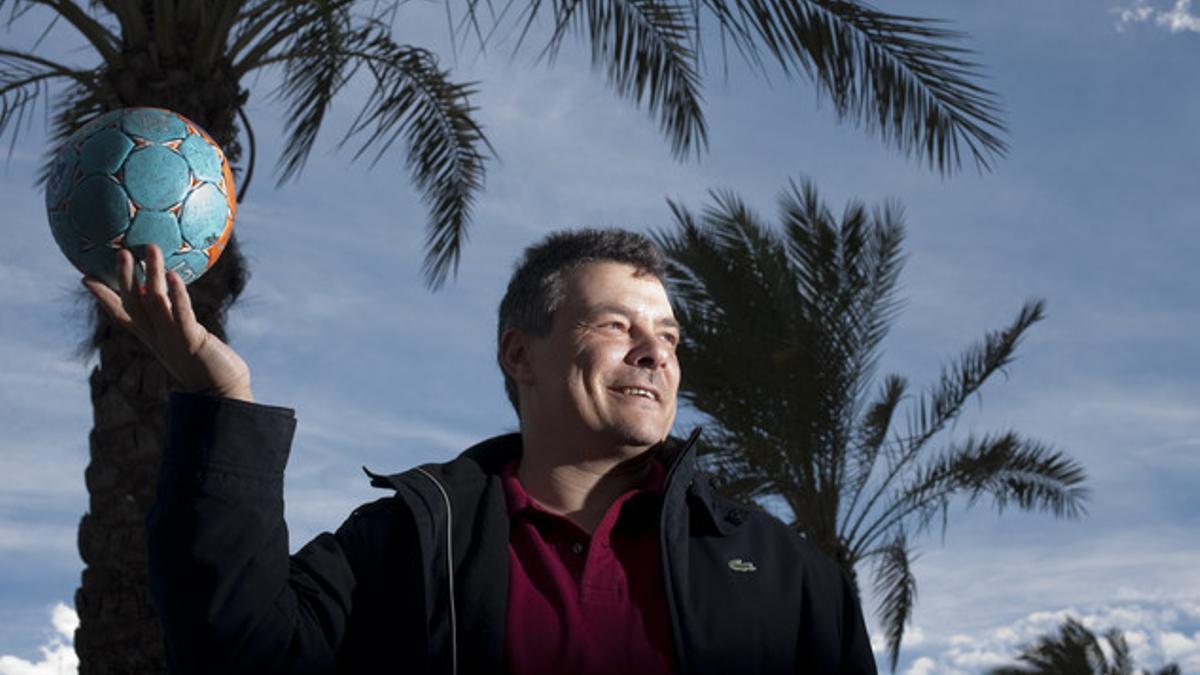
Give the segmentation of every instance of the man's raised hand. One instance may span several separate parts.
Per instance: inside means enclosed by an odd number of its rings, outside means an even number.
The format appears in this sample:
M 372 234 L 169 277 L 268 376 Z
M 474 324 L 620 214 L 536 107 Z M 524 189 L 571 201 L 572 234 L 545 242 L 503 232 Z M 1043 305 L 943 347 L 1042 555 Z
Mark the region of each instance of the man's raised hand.
M 133 255 L 125 248 L 118 252 L 117 274 L 119 294 L 94 277 L 84 277 L 83 283 L 114 321 L 137 336 L 156 356 L 165 368 L 189 391 L 200 392 L 253 402 L 249 368 L 243 359 L 226 344 L 213 335 L 196 320 L 185 284 L 177 272 L 164 270 L 164 257 L 158 246 L 148 245 L 145 263 L 145 284 L 138 283 L 135 278 Z

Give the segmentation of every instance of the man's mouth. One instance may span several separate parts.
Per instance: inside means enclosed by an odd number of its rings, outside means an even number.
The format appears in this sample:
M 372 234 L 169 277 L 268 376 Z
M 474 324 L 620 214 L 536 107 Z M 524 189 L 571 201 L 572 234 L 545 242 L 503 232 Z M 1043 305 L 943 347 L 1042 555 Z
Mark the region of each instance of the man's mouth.
M 657 391 L 653 389 L 635 386 L 616 386 L 609 389 L 625 395 L 642 397 L 655 402 L 660 402 L 660 397 Z

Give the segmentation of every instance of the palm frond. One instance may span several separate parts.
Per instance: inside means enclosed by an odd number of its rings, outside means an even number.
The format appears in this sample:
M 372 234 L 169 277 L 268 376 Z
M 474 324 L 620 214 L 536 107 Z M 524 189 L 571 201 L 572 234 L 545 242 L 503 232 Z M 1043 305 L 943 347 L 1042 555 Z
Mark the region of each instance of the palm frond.
M 901 454 L 907 455 L 914 449 L 919 448 L 960 414 L 966 401 L 981 388 L 988 379 L 1011 363 L 1024 333 L 1034 324 L 1043 319 L 1045 315 L 1043 300 L 1025 302 L 1012 324 L 1001 330 L 988 332 L 982 342 L 969 346 L 951 368 L 944 368 L 937 384 L 921 397 L 910 419 L 908 435 Z
M 4 12 L 6 4 L 8 7 L 8 17 L 2 20 L 6 27 L 11 28 L 14 23 L 35 7 L 39 3 L 29 0 L 0 0 L 0 12 Z
M 110 0 L 103 5 L 117 17 L 119 24 L 123 43 L 129 47 L 136 49 L 145 49 L 151 36 L 147 19 L 139 0 Z
M 666 256 L 668 268 L 667 283 L 676 314 L 691 322 L 704 326 L 703 317 L 720 311 L 720 307 L 710 301 L 704 287 L 703 281 L 699 274 L 691 269 L 691 263 L 703 264 L 711 258 L 702 254 L 696 255 L 694 251 L 702 251 L 708 248 L 707 238 L 703 237 L 694 214 L 678 202 L 668 199 L 668 204 L 676 224 L 676 232 L 673 234 L 666 230 L 652 230 L 650 235 L 660 249 L 671 252 Z
M 649 113 L 658 115 L 660 129 L 670 140 L 672 152 L 682 159 L 694 149 L 698 155 L 707 143 L 707 130 L 700 98 L 700 81 L 696 66 L 696 55 L 690 43 L 695 28 L 688 6 L 664 0 L 556 0 L 553 4 L 556 28 L 547 46 L 548 54 L 556 51 L 567 26 L 573 24 L 590 39 L 593 65 L 604 69 L 608 80 L 618 94 L 639 104 L 645 101 Z
M 526 4 L 519 18 L 520 34 L 516 42 L 519 49 L 535 20 L 544 13 L 549 14 L 554 27 L 540 55 L 551 60 L 555 58 L 567 33 L 572 30 L 589 38 L 593 66 L 604 70 L 608 80 L 618 94 L 639 104 L 645 101 L 649 112 L 658 116 L 660 129 L 668 137 L 674 155 L 682 160 L 694 150 L 698 155 L 707 145 L 707 128 L 701 104 L 697 54 L 693 42 L 698 30 L 692 5 L 668 0 L 550 0 L 533 0 Z M 478 22 L 479 0 L 468 0 L 466 12 L 473 26 Z M 509 9 L 507 5 L 495 20 L 496 26 Z
M 1104 664 L 1105 658 L 1096 636 L 1076 619 L 1068 617 L 1060 627 L 1057 635 L 1044 635 L 1034 643 L 1023 647 L 1017 659 L 1026 666 L 1019 669 L 1010 667 L 988 671 L 992 675 L 997 675 L 1001 673 L 1022 673 L 1032 675 L 1045 675 L 1065 673 L 1096 673 L 1098 665 Z
M 182 41 L 178 39 L 178 24 L 176 18 L 176 0 L 153 0 L 153 27 L 155 46 L 161 65 L 168 65 L 181 61 L 183 56 Z
M 284 77 L 275 94 L 288 103 L 287 119 L 288 138 L 280 158 L 277 185 L 297 176 L 304 166 L 332 101 L 353 74 L 352 59 L 348 52 L 368 37 L 365 31 L 352 27 L 349 13 L 344 7 L 324 7 L 291 14 L 283 25 L 277 27 L 278 34 L 290 36 L 288 48 L 282 53 L 262 61 L 266 64 L 281 61 L 284 65 Z
M 857 0 L 604 0 L 530 0 L 519 15 L 518 49 L 538 17 L 549 14 L 554 29 L 542 53 L 553 58 L 571 26 L 591 39 L 594 65 L 603 65 L 620 94 L 639 100 L 648 92 L 652 114 L 660 100 L 659 118 L 677 156 L 684 157 L 690 147 L 705 146 L 705 128 L 699 100 L 697 71 L 701 53 L 702 20 L 711 13 L 723 48 L 730 43 L 754 69 L 765 70 L 766 59 L 775 61 L 787 76 L 803 72 L 815 83 L 819 98 L 829 97 L 840 120 L 849 120 L 944 174 L 959 170 L 966 159 L 983 172 L 1008 151 L 998 96 L 980 83 L 982 78 L 969 50 L 959 46 L 965 36 L 936 20 L 880 12 Z M 482 47 L 487 40 L 479 27 L 480 0 L 468 0 L 462 27 L 473 27 Z M 492 11 L 494 33 L 513 3 L 509 0 L 501 12 Z
M 72 80 L 73 84 L 80 87 L 91 86 L 90 73 L 75 70 L 61 64 L 24 52 L 0 48 L 0 140 L 7 131 L 10 135 L 10 154 L 23 125 L 29 120 L 38 101 L 45 101 L 50 92 L 49 85 L 51 81 L 60 78 Z
M 484 149 L 494 152 L 473 116 L 475 109 L 468 100 L 474 92 L 473 84 L 460 84 L 449 81 L 448 72 L 439 68 L 436 56 L 423 49 L 397 45 L 382 33 L 364 48 L 350 53 L 365 63 L 375 80 L 375 88 L 346 136 L 346 140 L 361 132 L 368 134 L 356 156 L 372 151 L 375 155 L 371 163 L 378 162 L 394 141 L 403 136 L 407 146 L 407 161 L 412 179 L 431 211 L 427 229 L 424 269 L 426 281 L 432 288 L 439 288 L 457 268 L 462 246 L 466 239 L 471 207 L 484 184 Z
M 724 327 L 746 320 L 752 322 L 736 332 L 751 333 L 769 342 L 781 335 L 779 322 L 787 315 L 765 310 L 776 309 L 763 303 L 788 302 L 786 290 L 790 275 L 780 245 L 760 223 L 760 219 L 730 193 L 712 192 L 715 205 L 704 209 L 698 226 L 695 216 L 676 204 L 671 204 L 680 227 L 677 235 L 658 233 L 654 237 L 672 262 L 669 282 L 675 303 L 682 314 L 694 320 L 694 330 L 684 332 L 683 340 L 693 340 L 682 348 L 701 347 L 700 338 L 723 339 L 732 333 Z M 749 384 L 749 378 L 738 378 Z
M 1111 659 L 1104 669 L 1104 675 L 1135 675 L 1133 658 L 1127 641 L 1122 631 L 1114 628 L 1104 634 L 1105 641 L 1109 644 L 1111 652 Z
M 1104 633 L 1104 641 L 1108 643 L 1111 660 L 1107 655 L 1095 633 L 1078 620 L 1068 616 L 1055 633 L 1043 635 L 1033 643 L 1022 647 L 1016 659 L 1026 665 L 1022 667 L 1008 666 L 990 669 L 986 675 L 1060 675 L 1064 674 L 1097 675 L 1134 675 L 1137 671 L 1127 642 L 1122 631 L 1115 628 Z M 1157 671 L 1155 675 L 1179 675 L 1181 670 L 1177 663 L 1169 663 Z M 1149 675 L 1150 671 L 1141 669 L 1142 675 Z
M 231 62 L 238 63 L 243 62 L 244 51 L 254 45 L 259 49 L 259 56 L 265 56 L 273 46 L 261 40 L 264 35 L 277 35 L 284 39 L 288 37 L 287 24 L 297 24 L 294 20 L 297 8 L 294 3 L 275 0 L 262 0 L 244 5 L 234 25 L 232 35 L 232 42 L 225 51 Z M 257 62 L 254 58 L 245 61 L 244 71 L 252 70 Z
M 0 48 L 0 139 L 6 131 L 10 134 L 10 154 L 24 123 L 28 120 L 39 100 L 53 113 L 50 123 L 51 138 L 35 183 L 43 185 L 50 174 L 56 154 L 66 140 L 87 121 L 106 110 L 106 101 L 95 71 L 78 70 L 28 53 Z M 48 83 L 55 78 L 68 79 L 69 85 L 53 92 Z
M 906 537 L 927 530 L 940 514 L 944 530 L 951 500 L 961 496 L 968 505 L 989 496 L 999 512 L 1010 506 L 1067 517 L 1082 515 L 1085 496 L 1083 468 L 1062 453 L 1012 433 L 970 438 L 927 460 L 927 444 L 959 415 L 965 403 L 995 373 L 1009 364 L 1024 333 L 1043 316 L 1042 302 L 1026 302 L 1015 320 L 971 347 L 914 404 L 906 434 L 896 433 L 894 421 L 907 397 L 907 380 L 893 375 L 869 398 L 865 390 L 874 376 L 878 350 L 899 307 L 894 293 L 903 260 L 901 211 L 894 202 L 872 211 L 853 201 L 837 219 L 810 183 L 792 184 L 781 200 L 783 236 L 767 228 L 745 203 L 730 192 L 711 192 L 711 202 L 699 215 L 672 201 L 676 229 L 654 235 L 670 262 L 668 283 L 683 330 L 678 354 L 686 375 L 679 396 L 712 422 L 706 465 L 718 475 L 721 490 L 745 501 L 781 500 L 792 510 L 792 525 L 849 570 L 868 557 L 877 562 L 882 617 L 889 633 L 889 654 L 894 664 L 915 594 Z
M 850 310 L 861 307 L 861 311 L 852 313 L 850 318 L 855 321 L 857 336 L 864 352 L 874 354 L 886 336 L 890 325 L 897 316 L 902 305 L 896 295 L 900 275 L 905 259 L 901 249 L 904 238 L 903 210 L 898 202 L 889 201 L 872 212 L 868 235 L 869 239 L 862 265 L 862 283 L 854 285 L 855 296 L 848 306 Z
M 249 15 L 233 32 L 235 43 L 229 52 L 235 77 L 239 79 L 247 73 L 265 66 L 287 61 L 294 56 L 304 56 L 297 48 L 297 41 L 316 25 L 347 21 L 349 9 L 354 0 L 327 0 L 323 2 L 282 2 L 272 11 L 253 13 L 253 19 Z M 368 17 L 364 22 L 364 30 L 377 27 L 379 22 L 376 17 Z M 330 37 L 331 41 L 344 40 L 344 30 L 340 30 Z
M 878 353 L 878 347 L 898 309 L 895 291 L 903 260 L 900 249 L 903 238 L 903 219 L 898 205 L 890 204 L 869 214 L 861 203 L 850 202 L 840 222 L 835 221 L 831 212 L 820 200 L 813 185 L 807 182 L 799 187 L 793 183 L 781 199 L 781 213 L 786 232 L 788 254 L 800 284 L 801 294 L 808 307 L 809 318 L 827 338 L 824 345 L 832 362 L 847 366 L 839 376 L 845 383 L 869 381 Z M 856 400 L 862 391 L 851 386 L 841 395 Z
M 683 232 L 681 238 L 659 238 L 659 242 L 673 258 L 671 285 L 683 328 L 679 355 L 696 387 L 684 389 L 685 401 L 692 392 L 705 392 L 703 397 L 690 399 L 691 403 L 715 418 L 746 417 L 739 427 L 746 436 L 761 436 L 772 422 L 779 419 L 768 406 L 746 407 L 745 400 L 763 400 L 780 376 L 770 355 L 784 347 L 785 326 L 778 321 L 787 315 L 771 311 L 770 304 L 779 296 L 780 276 L 787 274 L 780 258 L 761 255 L 772 243 L 758 235 L 753 214 L 729 203 L 732 213 L 705 213 L 706 229 Z M 736 355 L 749 334 L 754 336 L 754 348 L 768 357 L 761 359 L 739 359 Z
M 74 0 L 64 0 L 52 4 L 53 9 L 59 17 L 63 18 L 83 36 L 101 56 L 106 63 L 114 67 L 123 64 L 124 60 L 122 53 L 122 39 L 98 21 L 91 17 Z
M 1025 511 L 1045 511 L 1058 517 L 1077 518 L 1086 512 L 1084 505 L 1088 492 L 1084 486 L 1085 472 L 1079 464 L 1062 453 L 1048 448 L 1042 444 L 1009 432 L 1001 435 L 970 438 L 956 445 L 917 471 L 909 481 L 895 488 L 892 499 L 856 540 L 861 548 L 869 547 L 871 542 L 896 528 L 914 527 L 918 531 L 929 527 L 940 513 L 944 518 L 951 498 L 964 495 L 970 505 L 989 495 L 997 511 L 1001 512 L 1011 504 Z
M 947 29 L 934 20 L 885 13 L 851 0 L 692 0 L 713 13 L 723 30 L 743 53 L 753 54 L 752 63 L 762 63 L 758 52 L 764 47 L 786 73 L 796 69 L 809 75 L 822 94 L 829 96 L 840 118 L 854 120 L 904 152 L 914 154 L 944 174 L 961 167 L 964 153 L 983 171 L 1007 151 L 999 103 L 995 94 L 976 83 L 978 67 L 969 60 L 969 51 L 955 45 L 964 35 Z
M 907 380 L 897 375 L 889 375 L 883 380 L 876 400 L 868 406 L 859 423 L 851 452 L 852 469 L 847 481 L 847 500 L 844 511 L 844 519 L 838 530 L 845 532 L 849 530 L 849 520 L 854 513 L 860 497 L 875 469 L 880 452 L 891 428 L 894 415 L 907 390 Z
M 876 594 L 880 596 L 879 617 L 885 636 L 889 661 L 893 672 L 897 664 L 905 627 L 910 622 L 916 598 L 916 580 L 912 570 L 911 559 L 907 537 L 901 530 L 890 542 L 865 556 L 876 560 L 874 585 Z
M 481 54 L 485 53 L 495 32 L 500 26 L 501 20 L 513 6 L 516 0 L 505 0 L 505 5 L 498 16 L 493 0 L 466 0 L 464 15 L 456 21 L 452 5 L 448 2 L 444 4 L 444 10 L 447 32 L 450 39 L 449 48 L 456 60 L 460 51 L 466 47 L 467 40 L 473 36 L 476 40 Z M 492 21 L 492 27 L 486 33 L 479 16 L 481 3 L 486 9 Z
M 198 53 L 193 62 L 195 68 L 204 69 L 211 68 L 228 44 L 230 36 L 241 13 L 243 2 L 239 0 L 226 0 L 217 5 L 213 16 L 201 28 L 201 32 L 194 47 Z
M 887 494 L 893 483 L 921 454 L 927 443 L 939 432 L 960 415 L 967 400 L 976 393 L 991 376 L 1011 363 L 1023 335 L 1033 324 L 1044 318 L 1044 303 L 1040 300 L 1025 303 L 1013 323 L 1004 329 L 987 333 L 982 342 L 968 347 L 952 368 L 944 368 L 937 384 L 920 396 L 909 416 L 907 436 L 886 446 L 888 457 L 888 469 L 886 475 L 879 481 L 859 513 L 847 536 L 853 540 L 859 539 L 859 530 L 877 503 Z
M 993 374 L 1009 364 L 1024 332 L 1043 316 L 1041 302 L 1027 303 L 1010 326 L 987 334 L 917 400 L 906 435 L 896 431 L 894 421 L 908 396 L 906 379 L 894 375 L 885 379 L 874 396 L 867 395 L 879 348 L 898 309 L 895 290 L 903 260 L 901 211 L 895 202 L 873 210 L 853 201 L 837 219 L 810 183 L 792 184 L 781 200 L 783 235 L 769 228 L 732 192 L 714 191 L 700 214 L 670 201 L 676 228 L 652 234 L 669 261 L 667 281 L 683 332 L 677 353 L 686 376 L 681 382 L 680 397 L 710 421 L 702 462 L 718 476 L 719 489 L 745 502 L 783 502 L 791 511 L 791 524 L 852 574 L 857 563 L 870 557 L 877 565 L 882 617 L 889 630 L 889 654 L 894 664 L 915 595 L 907 536 L 924 532 L 941 515 L 944 529 L 951 500 L 962 497 L 968 505 L 989 495 L 999 512 L 1011 505 L 1071 518 L 1083 513 L 1083 468 L 1063 454 L 1012 433 L 970 438 L 929 459 L 927 443 L 958 416 L 965 402 Z
M 793 353 L 810 360 L 821 402 L 823 438 L 818 441 L 823 447 L 848 449 L 853 443 L 855 420 L 878 358 L 880 344 L 897 309 L 895 290 L 903 259 L 899 250 L 904 234 L 899 206 L 890 204 L 871 213 L 858 201 L 848 204 L 839 223 L 821 201 L 812 182 L 792 184 L 779 203 L 785 228 L 788 257 L 798 281 L 806 320 L 812 331 L 794 347 Z M 826 492 L 839 497 L 846 486 L 848 463 L 836 453 L 824 453 L 822 468 Z M 857 489 L 857 475 L 850 478 L 851 493 Z
M 239 105 L 237 109 L 238 116 L 242 124 L 242 128 L 247 138 L 249 154 L 245 166 L 244 174 L 240 177 L 236 202 L 241 203 L 244 199 L 252 180 L 257 161 L 257 144 L 253 126 L 243 106 Z
M 770 231 L 734 194 L 716 191 L 699 219 L 675 203 L 676 235 L 658 238 L 672 263 L 672 292 L 684 330 L 679 355 L 688 375 L 681 394 L 686 401 L 731 431 L 730 447 L 741 447 L 750 464 L 764 468 L 774 480 L 754 483 L 772 489 L 790 505 L 800 526 L 836 549 L 838 510 L 848 471 L 859 480 L 845 453 L 855 443 L 860 393 L 872 373 L 876 349 L 894 312 L 892 291 L 898 274 L 900 228 L 898 214 L 871 214 L 852 204 L 839 224 L 808 183 L 783 199 L 784 220 L 790 227 L 784 240 Z M 762 355 L 755 359 L 735 358 L 748 353 Z
M 492 150 L 473 114 L 476 109 L 469 103 L 473 85 L 452 83 L 431 52 L 393 43 L 386 26 L 374 19 L 354 28 L 343 1 L 320 5 L 320 15 L 302 14 L 287 18 L 284 24 L 300 26 L 284 50 L 264 53 L 264 43 L 250 48 L 241 62 L 244 69 L 286 63 L 285 78 L 278 93 L 289 102 L 290 139 L 280 160 L 280 182 L 296 176 L 303 167 L 334 96 L 360 69 L 370 74 L 375 85 L 340 144 L 358 136 L 364 139 L 354 158 L 371 153 L 373 167 L 399 139 L 404 139 L 411 178 L 429 207 L 424 268 L 426 283 L 436 290 L 456 270 L 462 246 L 465 242 L 472 203 L 483 187 L 484 149 Z
M 799 391 L 813 381 L 802 374 L 803 365 L 787 364 L 781 356 L 791 348 L 791 341 L 804 327 L 795 325 L 795 284 L 780 242 L 741 201 L 729 193 L 712 192 L 713 203 L 701 215 L 702 228 L 693 214 L 673 203 L 679 228 L 673 235 L 655 234 L 672 263 L 669 283 L 683 329 L 678 355 L 691 383 L 680 392 L 686 400 L 730 432 L 724 445 L 740 448 L 755 466 L 762 466 L 772 478 L 771 486 L 803 485 L 813 489 L 804 494 L 817 495 L 812 445 L 798 443 L 785 448 L 772 439 L 797 436 L 808 425 L 814 393 Z M 739 357 L 747 353 L 760 354 L 760 359 Z M 810 510 L 789 499 L 793 507 Z M 777 395 L 783 389 L 790 393 L 786 396 Z
M 990 495 L 994 506 L 1001 513 L 1010 503 L 1023 510 L 1048 512 L 1057 517 L 1074 519 L 1086 514 L 1085 502 L 1089 491 L 1084 487 L 1085 471 L 1080 464 L 1063 454 L 1033 440 L 1022 438 L 1012 432 L 995 437 L 984 437 L 976 446 L 969 438 L 961 450 L 949 452 L 951 459 L 949 466 L 957 490 L 966 491 L 970 500 L 975 501 L 984 495 Z

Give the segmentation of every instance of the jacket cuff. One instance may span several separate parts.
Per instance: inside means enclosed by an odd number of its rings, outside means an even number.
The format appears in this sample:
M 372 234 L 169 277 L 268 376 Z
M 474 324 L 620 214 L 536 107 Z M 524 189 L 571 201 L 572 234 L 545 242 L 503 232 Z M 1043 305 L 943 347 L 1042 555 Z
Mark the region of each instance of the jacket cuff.
M 166 445 L 163 456 L 164 469 L 172 473 L 200 469 L 265 478 L 274 478 L 283 475 L 296 425 L 296 418 L 292 409 L 194 393 L 172 392 L 169 399 Z

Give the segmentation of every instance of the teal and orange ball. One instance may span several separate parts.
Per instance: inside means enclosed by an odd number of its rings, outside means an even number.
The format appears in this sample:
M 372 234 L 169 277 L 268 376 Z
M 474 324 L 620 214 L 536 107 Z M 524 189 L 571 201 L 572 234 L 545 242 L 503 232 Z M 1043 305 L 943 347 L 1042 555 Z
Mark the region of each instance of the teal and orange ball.
M 236 212 L 236 196 L 231 170 L 221 148 L 197 125 L 178 113 L 160 108 L 134 107 L 101 114 L 71 135 L 57 153 L 46 184 L 46 204 L 51 230 L 58 246 L 76 268 L 115 287 L 117 251 L 125 247 L 140 261 L 149 243 L 157 245 L 164 253 L 166 268 L 175 270 L 187 284 L 197 279 L 217 261 L 231 234 Z

